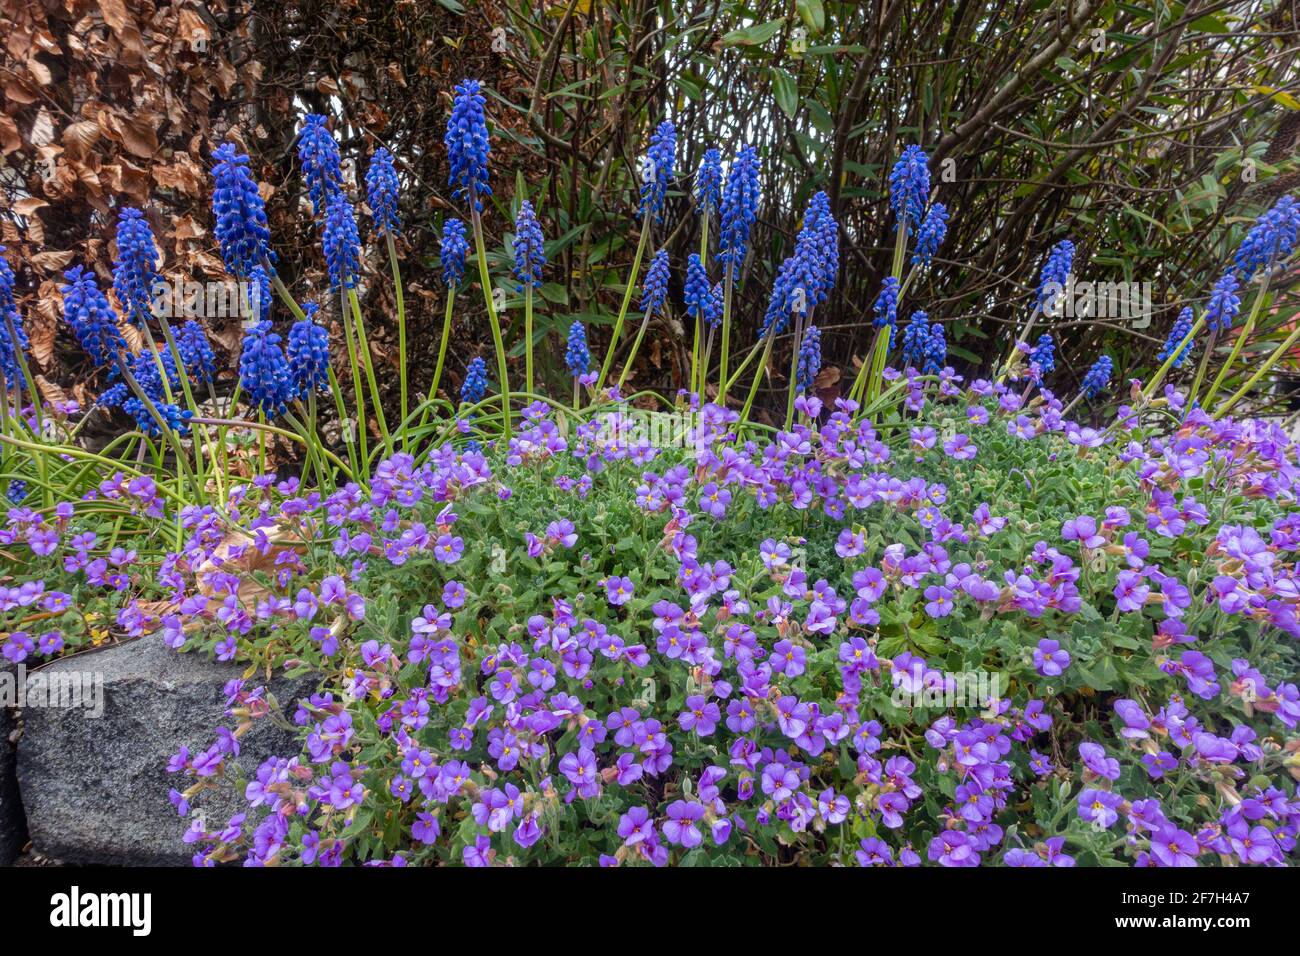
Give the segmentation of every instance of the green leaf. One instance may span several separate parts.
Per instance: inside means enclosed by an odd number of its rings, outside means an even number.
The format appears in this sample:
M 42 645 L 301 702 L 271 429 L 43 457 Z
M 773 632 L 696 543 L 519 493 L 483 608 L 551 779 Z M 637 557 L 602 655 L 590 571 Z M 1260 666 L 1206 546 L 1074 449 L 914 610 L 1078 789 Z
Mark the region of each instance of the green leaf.
M 798 14 L 807 27 L 810 34 L 814 36 L 820 35 L 825 29 L 825 10 L 821 0 L 796 0 L 796 6 Z
M 797 79 L 783 68 L 774 67 L 769 70 L 772 79 L 774 96 L 778 105 L 787 116 L 793 118 L 798 108 L 799 99 Z
M 782 18 L 731 31 L 722 38 L 721 43 L 725 46 L 760 46 L 766 43 L 779 32 L 786 22 Z

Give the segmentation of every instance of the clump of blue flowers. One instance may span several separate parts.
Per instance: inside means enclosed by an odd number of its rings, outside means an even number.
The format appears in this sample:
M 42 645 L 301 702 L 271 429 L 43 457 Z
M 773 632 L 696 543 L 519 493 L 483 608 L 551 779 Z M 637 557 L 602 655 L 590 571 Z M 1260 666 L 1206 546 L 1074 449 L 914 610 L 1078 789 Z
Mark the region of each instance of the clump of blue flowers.
M 239 366 L 240 383 L 251 404 L 268 417 L 273 417 L 283 413 L 288 403 L 296 397 L 293 375 L 280 343 L 280 336 L 271 331 L 271 323 L 262 320 L 248 330 L 243 340 Z
M 755 147 L 743 145 L 731 163 L 721 202 L 721 229 L 716 260 L 734 276 L 738 274 L 745 258 L 760 196 L 759 183 L 759 161 Z
M 440 254 L 441 274 L 443 282 L 449 289 L 455 288 L 463 280 L 468 249 L 465 224 L 457 218 L 449 218 L 444 222 L 440 245 Z
M 151 228 L 140 210 L 127 207 L 119 215 L 116 233 L 117 255 L 113 265 L 114 289 L 119 302 L 125 310 L 128 320 L 138 323 L 144 323 L 150 315 L 153 290 L 159 277 L 156 267 L 158 253 Z
M 190 319 L 176 333 L 177 348 L 187 372 L 193 375 L 196 380 L 210 383 L 215 380 L 216 368 L 216 357 L 205 332 L 198 321 Z
M 546 263 L 542 231 L 532 204 L 527 200 L 522 200 L 515 222 L 515 236 L 513 241 L 514 263 L 513 273 L 520 283 L 516 288 L 520 292 L 526 285 L 538 289 L 542 284 L 542 270 Z
M 926 374 L 940 374 L 946 362 L 947 348 L 944 326 L 939 322 L 935 322 L 930 325 L 929 332 L 923 351 L 923 361 L 921 371 Z
M 806 393 L 811 390 L 821 367 L 820 331 L 816 325 L 811 325 L 805 331 L 799 349 L 796 380 L 796 391 L 800 393 Z
M 488 384 L 486 363 L 483 358 L 475 356 L 470 362 L 467 368 L 466 376 L 462 384 L 460 397 L 462 403 L 474 405 L 482 401 L 486 394 Z
M 214 230 L 227 270 L 239 279 L 249 276 L 254 268 L 264 262 L 274 263 L 275 257 L 269 246 L 270 236 L 264 202 L 250 173 L 248 156 L 237 153 L 233 144 L 223 143 L 213 153 L 215 164 L 213 170 L 214 185 L 212 202 L 215 222 Z
M 688 257 L 687 274 L 684 290 L 684 300 L 688 315 L 699 320 L 705 318 L 709 311 L 712 291 L 699 254 L 693 253 Z
M 373 220 L 375 232 L 383 236 L 400 234 L 401 224 L 398 208 L 399 184 L 392 155 L 386 148 L 380 147 L 373 155 L 366 175 L 367 201 Z
M 298 144 L 298 154 L 304 179 L 313 208 L 314 215 L 319 216 L 327 210 L 333 197 L 342 192 L 341 158 L 338 146 L 327 125 L 327 117 L 319 114 L 309 114 L 305 118 Z
M 904 366 L 919 368 L 923 365 L 930 334 L 927 313 L 919 310 L 913 312 L 909 324 L 903 331 L 900 352 L 900 357 Z
M 1046 332 L 1040 335 L 1032 354 L 1032 364 L 1037 366 L 1040 376 L 1050 374 L 1055 368 L 1055 346 L 1052 336 Z
M 314 391 L 326 391 L 329 384 L 329 338 L 327 330 L 314 321 L 319 307 L 314 303 L 308 302 L 303 305 L 304 317 L 291 327 L 286 344 L 286 354 L 292 379 L 299 394 L 307 395 Z
M 706 216 L 720 205 L 722 181 L 720 151 L 716 148 L 710 148 L 705 152 L 696 175 L 695 194 L 698 212 Z
M 1041 270 L 1036 296 L 1036 306 L 1045 312 L 1049 312 L 1055 308 L 1072 271 L 1075 246 L 1069 239 L 1063 239 L 1053 246 Z
M 360 273 L 360 241 L 352 205 L 342 193 L 332 196 L 327 211 L 323 239 L 323 247 L 332 292 L 354 288 Z
M 661 249 L 655 253 L 643 284 L 641 301 L 638 308 L 647 316 L 661 311 L 667 299 L 669 275 L 669 257 L 667 251 Z M 697 283 L 703 280 L 707 285 L 707 277 L 703 278 L 703 268 L 701 264 L 698 269 Z M 692 291 L 688 284 L 687 294 L 689 307 Z M 699 255 L 691 256 L 699 264 Z
M 1259 217 L 1234 255 L 1234 269 L 1244 281 L 1249 281 L 1259 269 L 1269 271 L 1275 262 L 1286 259 L 1295 247 L 1300 226 L 1300 204 L 1291 195 L 1284 195 L 1268 210 Z
M 450 162 L 449 183 L 453 188 L 453 197 L 471 201 L 478 212 L 482 210 L 482 197 L 492 195 L 489 180 L 488 157 L 490 150 L 484 106 L 485 98 L 481 95 L 479 81 L 468 79 L 456 86 L 452 109 L 444 139 Z
M 1212 331 L 1227 330 L 1231 328 L 1233 320 L 1240 310 L 1240 298 L 1235 294 L 1239 286 L 1237 278 L 1232 273 L 1225 273 L 1214 285 L 1206 309 L 1205 320 L 1208 329 Z
M 1108 355 L 1103 354 L 1098 358 L 1085 375 L 1082 382 L 1083 393 L 1087 399 L 1094 399 L 1109 385 L 1113 372 L 1113 362 Z
M 873 303 L 873 326 L 877 329 L 888 327 L 890 331 L 890 347 L 893 347 L 894 338 L 897 319 L 897 310 L 899 290 L 899 280 L 892 276 L 885 278 L 881 289 Z
M 21 314 L 17 308 L 14 296 L 15 277 L 4 253 L 5 247 L 0 245 L 0 376 L 9 385 L 17 384 L 22 374 L 17 358 L 29 345 Z
M 914 250 L 911 261 L 913 265 L 924 266 L 929 265 L 946 237 L 949 214 L 944 204 L 936 202 L 928 210 L 917 234 Z
M 1171 367 L 1178 368 L 1183 364 L 1190 353 L 1193 343 L 1189 342 L 1187 346 L 1179 350 L 1179 345 L 1192 329 L 1193 325 L 1193 310 L 1189 307 L 1185 307 L 1180 312 L 1161 350 L 1157 355 L 1157 359 L 1162 362 L 1175 355 Z
M 578 377 L 585 375 L 589 370 L 591 362 L 591 356 L 588 346 L 585 328 L 581 321 L 575 321 L 570 327 L 567 338 L 565 357 L 566 366 L 571 376 Z
M 642 184 L 640 190 L 640 206 L 642 218 L 652 217 L 657 221 L 661 219 L 668 184 L 674 175 L 676 129 L 670 121 L 661 122 L 652 136 L 642 170 Z
M 919 145 L 913 144 L 906 147 L 889 174 L 890 207 L 899 223 L 906 223 L 909 229 L 914 230 L 920 226 L 927 206 L 930 189 L 930 178 L 927 155 Z
M 119 351 L 127 347 L 118 327 L 118 318 L 107 298 L 99 288 L 93 273 L 79 265 L 71 268 L 64 273 L 65 283 L 60 289 L 63 299 L 64 317 L 81 347 L 97 366 L 112 366 Z

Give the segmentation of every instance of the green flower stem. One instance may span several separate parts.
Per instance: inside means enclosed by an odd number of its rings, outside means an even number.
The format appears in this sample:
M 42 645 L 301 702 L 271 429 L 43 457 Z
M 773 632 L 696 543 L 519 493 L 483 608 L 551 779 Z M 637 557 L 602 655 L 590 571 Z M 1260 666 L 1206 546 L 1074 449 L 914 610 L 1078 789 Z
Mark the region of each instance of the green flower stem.
M 1003 381 L 1009 373 L 1014 362 L 1018 347 L 1021 342 L 1027 342 L 1030 334 L 1035 326 L 1036 320 L 1041 311 L 1040 307 L 1036 305 L 1024 329 L 1014 338 L 1008 355 L 1002 366 L 997 379 L 999 383 Z
M 310 443 L 299 433 L 261 421 L 255 421 L 205 417 L 199 420 L 203 424 L 215 427 L 221 426 L 237 429 L 249 429 L 272 435 L 277 435 L 299 444 Z M 324 455 L 350 480 L 356 480 L 356 476 L 344 461 L 327 449 L 322 448 Z
M 119 351 L 113 355 L 119 372 L 128 386 L 142 402 L 159 428 L 165 440 L 169 443 L 176 458 L 178 470 L 183 474 L 185 481 L 194 487 L 196 499 L 202 500 L 202 492 L 199 488 L 177 437 L 161 414 L 156 405 L 147 395 L 127 367 Z
M 597 396 L 601 393 L 621 337 L 623 327 L 630 303 L 639 275 L 640 266 L 648 241 L 650 230 L 649 213 L 643 216 L 641 233 L 635 253 L 629 278 L 606 356 L 602 365 L 595 389 Z
M 773 343 L 775 339 L 775 323 L 764 337 L 764 343 L 763 352 L 756 371 L 739 419 L 741 423 L 748 423 L 751 410 L 761 381 L 770 361 Z
M 785 427 L 787 431 L 791 428 L 793 420 L 799 356 L 804 329 L 805 314 L 801 312 L 796 315 L 795 330 L 788 387 L 787 405 L 785 421 Z
M 651 313 L 646 313 L 643 317 L 631 349 L 625 361 L 616 386 L 621 389 L 626 378 L 633 364 L 633 360 L 637 353 L 641 344 L 651 318 Z M 696 333 L 698 339 L 698 327 Z
M 1224 415 L 1246 394 L 1281 360 L 1300 338 L 1300 323 L 1296 329 L 1283 341 L 1246 382 L 1214 411 L 1212 418 L 1216 421 Z
M 23 449 L 37 455 L 54 455 L 79 459 L 92 462 L 112 470 L 122 471 L 136 477 L 144 476 L 144 472 L 132 466 L 123 458 L 110 458 L 101 454 L 90 452 L 78 446 L 62 445 L 54 445 L 32 442 L 6 434 L 0 434 L 0 443 Z M 157 482 L 160 493 L 179 505 L 186 503 L 185 495 L 177 491 L 167 482 Z M 131 436 L 123 435 L 119 439 Z
M 501 396 L 508 396 L 503 399 L 503 439 L 508 445 L 511 435 L 511 418 L 509 406 L 509 390 L 505 348 L 499 320 L 493 299 L 480 213 L 475 193 L 472 188 L 470 192 L 471 219 L 480 274 L 480 281 L 495 346 L 499 379 L 498 386 Z
M 1194 324 L 1187 334 L 1160 367 L 1150 381 L 1145 385 L 1140 394 L 1140 401 L 1143 405 L 1154 393 L 1161 383 L 1176 359 L 1191 342 L 1195 336 L 1205 325 L 1205 319 L 1203 315 Z
M 337 415 L 343 430 L 342 434 L 351 466 L 353 476 L 360 474 L 358 452 L 356 440 L 342 424 L 348 420 L 347 411 L 342 398 L 342 387 L 332 367 L 327 370 L 330 387 L 330 391 L 334 399 Z M 365 485 L 369 476 L 363 476 L 359 480 Z
M 524 289 L 525 307 L 525 327 L 524 331 L 525 345 L 525 390 L 530 393 L 534 391 L 533 352 L 533 287 L 531 282 L 527 282 Z
M 742 362 L 731 375 L 724 385 L 725 390 L 729 391 L 732 386 L 736 383 L 752 361 L 762 350 L 766 335 L 758 339 L 748 352 Z
M 40 394 L 36 386 L 24 351 L 17 347 L 19 340 L 12 317 L 6 311 L 5 320 L 10 343 L 14 343 L 13 353 L 19 366 L 20 372 L 31 397 L 36 426 L 36 438 L 43 444 L 45 439 Z M 37 461 L 38 476 L 43 482 L 46 478 L 46 462 L 41 456 Z M 45 488 L 44 503 L 47 508 L 53 505 L 52 492 Z M 22 422 L 21 393 L 19 399 L 15 417 Z M 7 388 L 6 384 L 0 379 L 0 388 Z
M 1217 341 L 1218 330 L 1217 328 L 1210 331 L 1200 360 L 1197 366 L 1197 370 L 1188 395 L 1188 407 L 1192 406 L 1196 401 Z
M 406 317 L 403 287 L 396 251 L 395 241 L 391 232 L 386 232 L 386 244 L 393 278 L 397 315 L 399 346 L 399 371 L 401 420 L 405 421 L 408 414 L 408 383 L 407 360 Z M 409 443 L 403 433 L 403 450 L 409 450 Z
M 878 330 L 868 381 L 865 386 L 866 392 L 872 402 L 879 396 L 883 390 L 883 381 L 881 377 L 887 361 L 890 342 L 889 332 L 884 328 Z M 891 276 L 901 282 L 905 259 L 908 234 L 907 222 L 905 218 L 899 222 L 897 230 Z M 896 305 L 896 310 L 900 307 L 903 300 L 900 284 L 900 291 Z
M 391 454 L 392 442 L 382 405 L 360 305 L 354 289 L 347 289 L 347 296 L 355 323 L 357 342 L 375 411 L 378 425 L 386 447 Z
M 699 367 L 701 356 L 701 350 L 702 340 L 700 319 L 695 319 L 694 326 L 690 369 L 688 383 L 688 392 L 697 392 L 697 384 L 699 377 Z
M 1246 323 L 1236 340 L 1228 358 L 1224 363 L 1205 396 L 1202 407 L 1209 406 L 1238 357 L 1246 341 L 1253 331 L 1259 314 L 1267 297 L 1271 276 L 1271 269 L 1265 273 Z
M 340 294 L 341 316 L 349 359 L 356 409 L 356 430 L 362 459 L 368 459 L 368 426 L 366 420 L 366 408 L 365 395 L 362 385 L 360 365 L 357 349 L 353 336 L 353 328 L 345 295 Z
M 455 287 L 449 287 L 445 308 L 441 339 L 433 377 L 427 397 L 430 400 L 436 399 L 444 366 L 446 353 L 448 347 L 455 295 Z
M 200 413 L 194 397 L 186 368 L 169 322 L 165 317 L 159 317 L 160 325 L 181 382 L 184 397 L 192 418 L 198 417 Z M 196 436 L 191 443 L 194 449 L 195 467 L 200 485 L 206 493 L 206 480 L 203 449 L 207 447 L 212 457 L 213 477 L 218 487 L 218 500 L 225 498 L 221 492 L 221 475 L 215 448 L 211 446 L 206 428 L 198 427 Z

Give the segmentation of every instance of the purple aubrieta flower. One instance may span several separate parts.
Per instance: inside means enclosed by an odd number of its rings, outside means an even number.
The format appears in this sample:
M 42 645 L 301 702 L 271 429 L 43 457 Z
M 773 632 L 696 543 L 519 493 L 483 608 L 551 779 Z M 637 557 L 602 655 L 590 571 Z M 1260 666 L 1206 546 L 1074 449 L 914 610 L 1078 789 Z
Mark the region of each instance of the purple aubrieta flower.
M 1038 643 L 1033 652 L 1033 660 L 1036 669 L 1041 676 L 1053 677 L 1061 675 L 1071 662 L 1071 655 L 1060 647 L 1058 640 L 1043 638 Z
M 694 801 L 676 800 L 668 806 L 668 819 L 662 826 L 663 834 L 670 844 L 683 846 L 686 850 L 698 846 L 703 842 L 703 837 L 696 824 L 705 814 L 704 806 Z
M 1082 791 L 1077 798 L 1078 812 L 1081 819 L 1102 829 L 1107 829 L 1118 820 L 1118 811 L 1123 803 L 1123 798 L 1112 792 L 1090 788 Z
M 449 155 L 449 184 L 453 189 L 453 198 L 464 199 L 473 203 L 475 210 L 482 211 L 482 197 L 493 195 L 489 183 L 488 157 L 490 148 L 484 108 L 485 99 L 480 92 L 480 84 L 475 80 L 467 79 L 456 86 L 452 109 L 444 138 Z
M 648 810 L 643 806 L 633 806 L 620 817 L 617 829 L 618 835 L 622 838 L 625 845 L 630 846 L 655 839 L 655 832 L 654 819 Z
M 713 733 L 721 717 L 720 709 L 716 703 L 708 700 L 702 694 L 688 696 L 684 704 L 686 709 L 679 714 L 678 721 L 682 731 L 693 731 L 697 736 L 706 737 Z
M 614 606 L 621 606 L 627 603 L 635 593 L 635 586 L 629 577 L 612 576 L 605 581 L 606 594 L 610 604 Z

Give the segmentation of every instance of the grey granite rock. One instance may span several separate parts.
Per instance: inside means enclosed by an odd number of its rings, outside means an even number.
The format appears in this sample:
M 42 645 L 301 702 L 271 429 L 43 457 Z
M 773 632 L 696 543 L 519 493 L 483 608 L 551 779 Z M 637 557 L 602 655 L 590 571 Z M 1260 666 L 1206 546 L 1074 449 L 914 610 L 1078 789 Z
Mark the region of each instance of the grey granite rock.
M 179 654 L 167 648 L 158 633 L 132 642 L 62 660 L 41 671 L 58 679 L 89 674 L 82 707 L 26 707 L 23 712 L 24 731 L 17 750 L 17 776 L 34 850 L 69 863 L 187 865 L 191 854 L 181 838 L 190 821 L 178 817 L 167 799 L 170 788 L 185 789 L 180 776 L 166 773 L 167 759 L 184 744 L 195 754 L 211 745 L 217 725 L 234 726 L 224 715 L 224 683 L 242 673 L 242 666 L 212 662 L 197 654 Z M 243 739 L 239 763 L 250 776 L 264 758 L 273 754 L 291 755 L 299 750 L 291 734 L 264 718 Z M 205 794 L 201 801 L 211 828 L 219 826 L 243 804 L 233 785 L 225 785 L 218 791 Z M 278 676 L 266 686 L 289 715 L 296 699 L 310 693 L 317 686 L 314 675 L 289 680 Z M 96 680 L 102 680 L 102 715 L 94 717 Z

